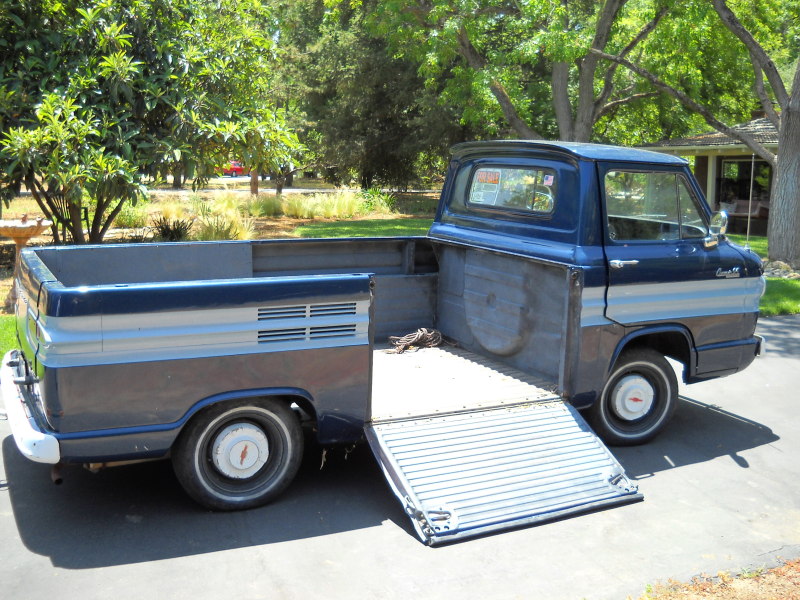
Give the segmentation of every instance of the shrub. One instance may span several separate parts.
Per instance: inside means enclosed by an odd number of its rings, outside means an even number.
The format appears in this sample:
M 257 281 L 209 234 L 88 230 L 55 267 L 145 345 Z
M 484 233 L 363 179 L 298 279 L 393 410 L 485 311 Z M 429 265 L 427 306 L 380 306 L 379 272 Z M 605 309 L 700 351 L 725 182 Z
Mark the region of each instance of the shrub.
M 146 203 L 140 201 L 135 206 L 129 202 L 126 202 L 119 214 L 115 217 L 114 224 L 117 228 L 129 229 L 136 229 L 146 227 L 148 220 L 148 216 Z
M 363 199 L 364 212 L 369 213 L 379 213 L 384 214 L 392 212 L 396 204 L 396 199 L 391 193 L 385 192 L 378 188 L 371 188 L 366 190 L 362 190 L 360 194 Z
M 203 241 L 224 240 L 237 240 L 250 239 L 253 234 L 253 220 L 246 217 L 240 212 L 239 206 L 223 199 L 224 201 L 198 205 L 199 216 L 197 220 L 197 227 L 194 235 L 195 239 Z
M 164 215 L 161 215 L 153 220 L 153 225 L 154 239 L 167 242 L 177 242 L 187 240 L 193 224 L 192 219 L 172 219 Z
M 294 218 L 314 218 L 315 203 L 311 202 L 309 196 L 292 195 L 283 200 L 283 211 L 286 216 Z
M 246 211 L 250 216 L 261 217 L 276 217 L 283 214 L 283 203 L 282 199 L 276 196 L 267 194 L 261 194 L 257 195 L 251 195 L 246 204 Z

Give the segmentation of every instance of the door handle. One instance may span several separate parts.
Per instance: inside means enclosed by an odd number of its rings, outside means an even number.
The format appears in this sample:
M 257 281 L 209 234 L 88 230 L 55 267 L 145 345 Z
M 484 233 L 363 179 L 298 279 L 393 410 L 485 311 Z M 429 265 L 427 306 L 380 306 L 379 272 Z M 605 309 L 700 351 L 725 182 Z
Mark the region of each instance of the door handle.
M 620 269 L 627 265 L 636 265 L 640 262 L 637 260 L 625 260 L 613 259 L 608 261 L 611 268 L 616 269 Z

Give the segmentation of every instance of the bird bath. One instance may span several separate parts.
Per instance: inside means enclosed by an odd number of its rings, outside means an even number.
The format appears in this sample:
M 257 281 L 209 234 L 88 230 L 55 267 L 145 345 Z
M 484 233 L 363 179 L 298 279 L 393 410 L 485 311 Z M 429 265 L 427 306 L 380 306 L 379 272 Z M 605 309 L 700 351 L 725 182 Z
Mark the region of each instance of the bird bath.
M 39 218 L 35 219 L 28 219 L 25 215 L 23 218 L 18 220 L 0 220 L 0 236 L 10 238 L 14 241 L 16 248 L 14 266 L 14 271 L 12 287 L 5 301 L 5 308 L 7 312 L 13 312 L 17 297 L 16 288 L 16 279 L 19 262 L 20 251 L 25 247 L 31 238 L 38 235 L 52 225 L 51 221 Z

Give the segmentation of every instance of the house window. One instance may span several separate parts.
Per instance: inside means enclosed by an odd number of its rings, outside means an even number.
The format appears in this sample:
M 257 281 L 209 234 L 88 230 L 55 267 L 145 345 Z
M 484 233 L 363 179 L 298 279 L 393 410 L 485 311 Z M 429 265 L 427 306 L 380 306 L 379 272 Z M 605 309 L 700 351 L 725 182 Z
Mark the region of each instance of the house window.
M 753 161 L 750 157 L 740 159 L 723 159 L 719 184 L 719 209 L 735 215 L 747 212 L 750 205 L 750 192 L 752 183 L 752 206 L 750 210 L 755 213 L 760 208 L 768 208 L 771 190 L 772 168 L 766 161 L 760 160 Z

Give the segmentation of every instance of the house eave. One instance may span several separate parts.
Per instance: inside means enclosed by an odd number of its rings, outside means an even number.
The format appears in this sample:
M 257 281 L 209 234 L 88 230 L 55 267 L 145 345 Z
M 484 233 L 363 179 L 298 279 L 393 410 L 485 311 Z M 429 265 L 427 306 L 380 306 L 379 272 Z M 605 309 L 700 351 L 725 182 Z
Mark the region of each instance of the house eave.
M 727 144 L 710 146 L 706 145 L 684 146 L 646 146 L 646 149 L 658 152 L 675 155 L 686 155 L 701 156 L 705 155 L 710 156 L 723 154 L 742 155 L 751 155 L 755 153 L 752 150 L 743 144 Z M 777 144 L 768 143 L 763 146 L 772 152 L 777 152 Z

